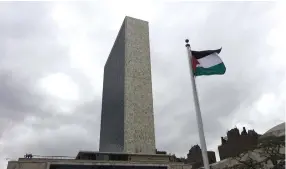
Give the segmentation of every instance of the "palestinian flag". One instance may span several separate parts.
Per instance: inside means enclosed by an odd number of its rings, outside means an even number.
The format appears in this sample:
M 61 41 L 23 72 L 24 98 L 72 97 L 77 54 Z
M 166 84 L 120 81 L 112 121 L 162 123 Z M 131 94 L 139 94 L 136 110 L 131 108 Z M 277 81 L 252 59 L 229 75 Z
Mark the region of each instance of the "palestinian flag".
M 226 69 L 226 68 L 220 57 L 218 55 L 221 51 L 222 48 L 216 50 L 198 51 L 191 51 L 193 57 L 192 58 L 192 65 L 193 71 L 195 76 L 210 75 L 221 75 L 225 73 Z

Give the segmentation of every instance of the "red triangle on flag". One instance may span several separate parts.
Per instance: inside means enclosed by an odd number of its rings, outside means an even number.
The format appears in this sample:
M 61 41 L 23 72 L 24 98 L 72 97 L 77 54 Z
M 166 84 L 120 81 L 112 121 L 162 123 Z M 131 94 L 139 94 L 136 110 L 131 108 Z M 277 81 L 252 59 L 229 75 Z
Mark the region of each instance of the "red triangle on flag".
M 192 67 L 195 72 L 197 65 L 200 63 L 196 60 L 198 59 L 195 59 L 193 56 L 192 59 Z

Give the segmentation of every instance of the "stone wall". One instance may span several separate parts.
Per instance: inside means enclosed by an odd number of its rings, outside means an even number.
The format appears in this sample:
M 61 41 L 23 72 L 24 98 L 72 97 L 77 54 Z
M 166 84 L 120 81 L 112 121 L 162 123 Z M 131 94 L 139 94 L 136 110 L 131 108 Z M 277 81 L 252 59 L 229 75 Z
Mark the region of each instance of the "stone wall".
M 130 153 L 134 153 L 155 154 L 156 150 L 155 145 L 155 137 L 154 124 L 153 105 L 151 75 L 150 50 L 149 41 L 149 31 L 148 22 L 128 17 L 127 17 L 125 21 L 126 25 L 126 44 L 125 67 L 125 108 L 124 106 L 125 114 L 125 133 L 124 131 L 125 139 L 125 152 Z
M 44 162 L 9 162 L 8 165 L 7 169 L 48 169 L 48 163 Z
M 14 161 L 10 161 L 8 164 L 8 168 L 6 169 L 54 169 L 58 167 L 56 166 L 63 166 L 63 165 L 67 166 L 71 166 L 71 165 L 78 168 L 89 168 L 88 166 L 95 168 L 97 167 L 95 166 L 119 166 L 120 169 L 120 166 L 132 166 L 133 168 L 134 169 L 135 166 L 150 168 L 155 169 L 165 169 L 163 168 L 170 169 L 189 169 L 193 168 L 189 165 L 184 164 L 180 163 L 159 163 L 161 162 L 156 163 L 142 162 L 138 162 L 108 161 L 101 161 L 101 162 L 89 160 L 67 160 L 39 159 L 30 159 L 32 160 Z

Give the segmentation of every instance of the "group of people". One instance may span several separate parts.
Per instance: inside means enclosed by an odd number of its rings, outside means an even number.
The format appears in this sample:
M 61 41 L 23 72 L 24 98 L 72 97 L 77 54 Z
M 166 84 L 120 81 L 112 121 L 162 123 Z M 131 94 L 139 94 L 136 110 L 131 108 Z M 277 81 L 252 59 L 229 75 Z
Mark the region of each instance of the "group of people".
M 28 154 L 24 155 L 24 158 L 32 158 L 34 156 L 31 154 Z

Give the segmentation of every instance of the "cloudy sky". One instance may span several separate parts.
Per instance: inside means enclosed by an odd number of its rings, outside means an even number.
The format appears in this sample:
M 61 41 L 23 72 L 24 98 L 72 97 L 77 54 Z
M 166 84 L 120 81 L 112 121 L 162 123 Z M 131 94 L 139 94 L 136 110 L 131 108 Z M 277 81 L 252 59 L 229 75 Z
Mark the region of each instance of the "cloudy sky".
M 286 90 L 286 61 L 282 43 L 286 39 L 285 4 L 270 2 L 190 2 L 134 1 L 112 1 L 106 0 L 89 2 L 0 2 L 0 169 L 4 169 L 7 163 L 6 158 L 15 159 L 29 152 L 38 155 L 54 155 L 75 156 L 79 150 L 98 150 L 103 76 L 103 67 L 113 44 L 125 15 L 149 21 L 150 33 L 156 140 L 157 148 L 184 157 L 192 145 L 199 143 L 186 53 L 183 40 L 188 36 L 193 49 L 198 50 L 222 48 L 221 56 L 227 68 L 225 76 L 199 77 L 197 81 L 208 149 L 216 152 L 221 136 L 225 135 L 227 130 L 236 126 L 241 129 L 242 125 L 261 133 L 285 120 Z

